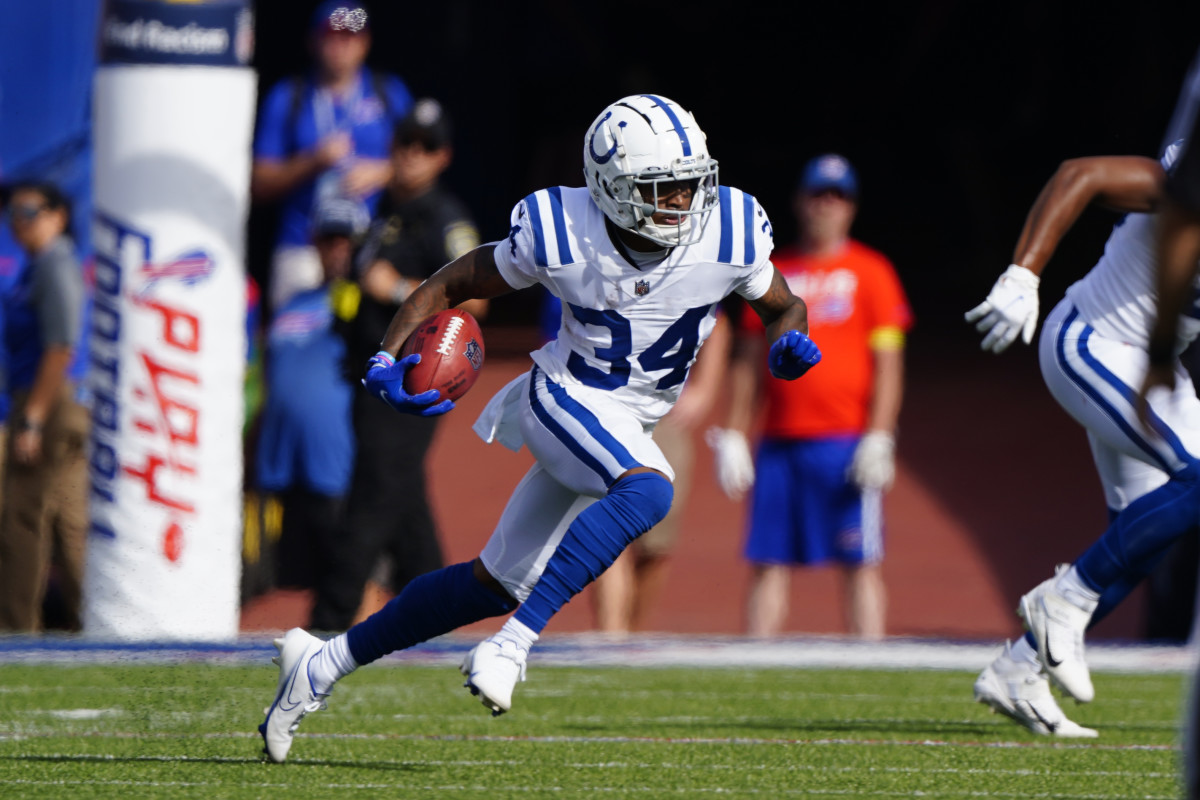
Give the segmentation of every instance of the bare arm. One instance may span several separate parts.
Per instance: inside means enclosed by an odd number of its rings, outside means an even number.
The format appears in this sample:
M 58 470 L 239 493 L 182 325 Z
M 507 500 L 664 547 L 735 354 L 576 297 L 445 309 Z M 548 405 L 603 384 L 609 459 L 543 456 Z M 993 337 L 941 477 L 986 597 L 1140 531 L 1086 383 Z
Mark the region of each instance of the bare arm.
M 866 427 L 869 432 L 875 430 L 893 434 L 896 428 L 902 402 L 904 383 L 904 351 L 902 347 L 894 348 L 873 348 L 872 353 L 874 361 L 873 391 L 869 407 Z
M 35 378 L 23 410 L 23 417 L 30 427 L 19 427 L 14 434 L 17 438 L 14 450 L 15 457 L 19 462 L 29 464 L 38 462 L 42 455 L 41 440 L 42 428 L 51 411 L 52 406 L 57 400 L 73 355 L 73 349 L 66 345 L 52 345 L 46 347 L 39 362 Z
M 257 202 L 269 202 L 281 198 L 325 168 L 313 151 L 299 154 L 285 160 L 256 159 L 252 167 L 251 188 L 253 199 Z
M 472 300 L 486 300 L 512 291 L 512 287 L 504 280 L 497 267 L 494 258 L 495 244 L 488 243 L 473 249 L 446 265 L 419 285 L 403 303 L 393 318 L 380 347 L 394 356 L 398 355 L 406 340 L 424 319 L 438 312 Z
M 753 424 L 763 377 L 762 363 L 765 357 L 765 343 L 761 337 L 742 334 L 735 337 L 729 368 L 730 402 L 726 427 L 748 435 Z
M 1154 212 L 1162 199 L 1165 174 L 1159 162 L 1149 158 L 1128 156 L 1071 159 L 1063 162 L 1043 188 L 1028 214 L 1013 255 L 1013 262 L 1040 276 L 1062 238 L 1086 208 L 1094 203 L 1122 212 Z
M 792 293 L 785 279 L 775 268 L 772 282 L 766 293 L 761 298 L 747 302 L 765 324 L 767 342 L 773 342 L 788 330 L 797 330 L 808 335 L 807 308 L 803 300 Z
M 1157 316 L 1151 328 L 1149 344 L 1150 370 L 1142 398 L 1149 387 L 1157 385 L 1173 386 L 1173 366 L 1179 318 L 1192 295 L 1190 288 L 1195 276 L 1200 252 L 1200 213 L 1189 211 L 1173 201 L 1167 201 L 1160 215 L 1158 238 L 1158 299 Z
M 342 131 L 324 138 L 313 150 L 298 152 L 284 159 L 256 158 L 252 164 L 251 185 L 252 198 L 257 202 L 267 202 L 279 199 L 348 155 L 352 146 L 352 141 L 348 133 Z

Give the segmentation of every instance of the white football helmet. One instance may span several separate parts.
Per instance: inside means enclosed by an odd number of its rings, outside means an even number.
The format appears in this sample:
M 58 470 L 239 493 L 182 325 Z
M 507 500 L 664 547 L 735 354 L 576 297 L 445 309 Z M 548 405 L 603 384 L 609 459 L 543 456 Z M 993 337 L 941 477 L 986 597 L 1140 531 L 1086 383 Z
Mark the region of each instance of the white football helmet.
M 595 203 L 614 224 L 656 243 L 669 247 L 693 244 L 699 240 L 711 211 L 718 203 L 718 163 L 708 155 L 705 135 L 689 112 L 667 98 L 651 95 L 637 95 L 624 98 L 608 106 L 596 119 L 585 136 L 584 149 L 585 182 Z M 680 217 L 679 224 L 657 225 L 651 218 L 658 208 L 659 186 L 680 181 L 694 182 L 691 208 L 670 213 Z

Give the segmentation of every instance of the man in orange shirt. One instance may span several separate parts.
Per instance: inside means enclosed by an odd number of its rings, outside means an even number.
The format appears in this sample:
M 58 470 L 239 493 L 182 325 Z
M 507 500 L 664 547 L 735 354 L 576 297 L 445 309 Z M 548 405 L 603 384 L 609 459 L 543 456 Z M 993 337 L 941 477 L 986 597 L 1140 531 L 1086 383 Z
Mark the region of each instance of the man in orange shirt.
M 812 338 L 821 342 L 825 362 L 800 385 L 772 379 L 763 367 L 761 324 L 751 315 L 743 315 L 731 365 L 732 392 L 728 428 L 710 430 L 708 438 L 715 450 L 719 484 L 731 499 L 739 499 L 752 488 L 745 555 L 755 569 L 746 607 L 747 633 L 763 637 L 781 632 L 787 615 L 791 568 L 837 561 L 846 572 L 846 614 L 849 633 L 870 639 L 884 636 L 886 596 L 882 578 L 882 495 L 894 479 L 894 435 L 902 397 L 905 334 L 913 322 L 909 304 L 892 264 L 885 256 L 848 237 L 857 211 L 858 179 L 847 159 L 830 153 L 811 160 L 803 170 L 794 205 L 800 232 L 798 245 L 772 258 L 793 291 L 807 299 Z M 762 439 L 752 462 L 747 441 L 761 403 L 764 407 Z

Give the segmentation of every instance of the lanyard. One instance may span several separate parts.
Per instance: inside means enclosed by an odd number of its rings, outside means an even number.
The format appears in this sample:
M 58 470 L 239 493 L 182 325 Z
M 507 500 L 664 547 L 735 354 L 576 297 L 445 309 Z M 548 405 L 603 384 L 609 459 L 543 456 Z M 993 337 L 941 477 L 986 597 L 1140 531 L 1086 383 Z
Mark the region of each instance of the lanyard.
M 315 88 L 313 101 L 314 111 L 314 119 L 319 140 L 343 128 L 348 130 L 353 127 L 353 121 L 361 117 L 362 105 L 364 100 L 363 81 L 359 73 L 343 107 L 342 124 L 338 125 L 337 104 L 333 92 L 323 87 Z

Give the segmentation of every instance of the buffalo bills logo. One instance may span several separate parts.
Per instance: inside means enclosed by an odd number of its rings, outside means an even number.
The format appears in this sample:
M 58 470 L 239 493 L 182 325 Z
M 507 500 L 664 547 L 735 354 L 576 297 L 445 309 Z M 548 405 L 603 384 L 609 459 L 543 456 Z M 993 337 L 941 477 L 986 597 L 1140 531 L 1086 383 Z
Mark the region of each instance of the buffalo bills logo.
M 192 286 L 210 277 L 215 270 L 215 262 L 203 249 L 195 249 L 184 253 L 173 259 L 160 263 L 144 262 L 140 271 L 140 275 L 144 281 L 143 291 L 149 290 L 158 281 L 166 279 L 177 280 L 187 285 Z
M 635 282 L 634 288 L 636 296 L 643 296 L 649 293 L 650 287 L 648 280 L 639 280 Z
M 483 352 L 482 348 L 476 340 L 472 338 L 467 342 L 464 354 L 474 370 L 480 370 L 483 360 Z

